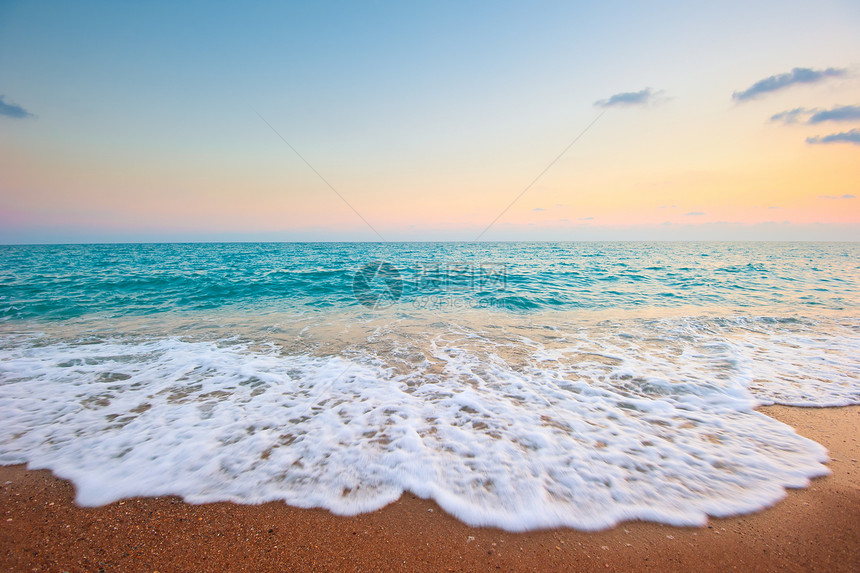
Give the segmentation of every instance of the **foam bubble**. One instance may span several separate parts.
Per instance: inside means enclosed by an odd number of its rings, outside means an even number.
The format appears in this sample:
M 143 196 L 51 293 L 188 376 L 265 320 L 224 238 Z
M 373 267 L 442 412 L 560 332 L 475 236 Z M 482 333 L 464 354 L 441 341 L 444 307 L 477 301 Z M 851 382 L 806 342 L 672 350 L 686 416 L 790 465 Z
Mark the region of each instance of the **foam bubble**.
M 190 341 L 171 337 L 96 339 L 87 344 L 28 335 L 4 336 L 0 353 L 0 463 L 46 468 L 75 483 L 80 505 L 100 505 L 125 497 L 176 494 L 193 503 L 226 500 L 252 504 L 279 499 L 298 507 L 322 507 L 344 515 L 376 510 L 408 491 L 434 500 L 465 523 L 517 530 L 562 526 L 597 530 L 631 518 L 698 526 L 708 518 L 754 511 L 780 500 L 786 487 L 806 487 L 810 478 L 826 474 L 826 450 L 791 428 L 751 409 L 763 398 L 776 401 L 802 393 L 811 402 L 857 402 L 857 368 L 854 341 L 816 347 L 808 326 L 714 320 L 664 320 L 564 326 L 537 331 L 524 327 L 499 333 L 451 324 L 421 335 L 398 335 L 396 326 L 375 327 L 363 342 L 337 355 L 296 354 L 277 346 L 253 347 L 233 341 Z M 790 378 L 788 385 L 760 381 L 776 374 Z M 803 366 L 820 353 L 830 356 L 811 369 Z M 843 377 L 838 385 L 826 384 L 836 373 Z

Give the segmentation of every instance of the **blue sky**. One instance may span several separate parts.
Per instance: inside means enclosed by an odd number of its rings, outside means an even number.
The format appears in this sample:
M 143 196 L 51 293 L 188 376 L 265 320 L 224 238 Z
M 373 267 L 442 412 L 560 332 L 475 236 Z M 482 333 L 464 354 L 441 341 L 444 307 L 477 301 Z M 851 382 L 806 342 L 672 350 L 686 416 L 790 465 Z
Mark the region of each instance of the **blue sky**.
M 606 113 L 492 228 L 486 239 L 739 238 L 860 239 L 860 208 L 856 199 L 824 200 L 820 196 L 860 196 L 856 115 L 814 124 L 813 115 L 860 105 L 860 5 L 856 2 L 727 2 L 709 6 L 687 3 L 466 2 L 270 3 L 250 7 L 224 3 L 1 2 L 0 11 L 0 165 L 0 242 L 33 242 L 125 240 L 320 239 L 374 240 L 374 232 L 257 116 L 258 112 L 387 240 L 470 240 L 498 215 L 602 109 Z M 771 121 L 772 116 L 798 109 L 801 122 Z

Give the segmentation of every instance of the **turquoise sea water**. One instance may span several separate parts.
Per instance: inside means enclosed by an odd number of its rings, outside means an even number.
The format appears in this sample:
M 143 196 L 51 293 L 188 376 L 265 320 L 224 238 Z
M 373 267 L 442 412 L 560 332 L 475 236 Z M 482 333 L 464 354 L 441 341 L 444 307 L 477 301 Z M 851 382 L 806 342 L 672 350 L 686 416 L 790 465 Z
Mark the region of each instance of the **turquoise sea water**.
M 109 317 L 229 309 L 255 310 L 265 312 L 304 309 L 349 309 L 360 304 L 353 291 L 355 273 L 368 263 L 381 260 L 394 266 L 403 284 L 400 307 L 419 306 L 428 302 L 424 297 L 442 295 L 466 307 L 492 306 L 500 310 L 521 311 L 702 307 L 730 311 L 750 309 L 787 313 L 858 308 L 858 245 L 854 243 L 388 243 L 239 243 L 219 244 L 8 246 L 0 248 L 0 319 L 66 319 L 96 315 Z
M 0 246 L 0 454 L 0 461 L 50 469 L 76 483 L 80 504 L 101 504 L 127 496 L 177 494 L 191 501 L 230 500 L 251 503 L 274 499 L 348 514 L 380 508 L 407 490 L 430 498 L 467 523 L 518 530 L 562 525 L 590 529 L 638 518 L 677 524 L 701 524 L 708 516 L 753 511 L 779 500 L 786 487 L 799 487 L 826 471 L 824 448 L 752 409 L 764 403 L 822 406 L 860 404 L 860 243 L 276 243 L 266 244 Z

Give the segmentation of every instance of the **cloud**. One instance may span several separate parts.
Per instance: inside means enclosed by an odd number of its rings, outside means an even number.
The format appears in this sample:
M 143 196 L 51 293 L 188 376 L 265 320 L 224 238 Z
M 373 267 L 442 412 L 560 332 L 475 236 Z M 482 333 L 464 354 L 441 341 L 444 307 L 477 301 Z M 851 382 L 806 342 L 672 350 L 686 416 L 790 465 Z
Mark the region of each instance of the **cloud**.
M 694 211 L 692 212 L 685 213 L 685 216 L 703 216 L 706 214 L 703 212 Z
M 588 216 L 590 217 L 582 217 L 578 219 L 581 221 L 587 221 L 594 220 L 594 217 Z
M 816 111 L 815 109 L 809 109 L 801 107 L 781 112 L 771 116 L 770 121 L 774 122 L 781 121 L 787 124 L 797 123 L 799 116 L 807 115 Z
M 770 120 L 775 122 L 780 121 L 787 124 L 792 124 L 796 123 L 804 116 L 809 116 L 804 123 L 815 124 L 830 121 L 838 122 L 841 121 L 851 121 L 860 120 L 860 106 L 846 105 L 848 106 L 837 106 L 829 110 L 816 108 L 797 108 L 781 112 L 772 116 Z
M 653 102 L 658 93 L 650 89 L 649 87 L 637 92 L 624 92 L 615 94 L 607 99 L 599 100 L 594 103 L 594 106 L 606 108 L 616 106 L 644 105 Z
M 847 106 L 838 106 L 831 109 L 818 111 L 808 119 L 808 123 L 812 124 L 819 123 L 826 121 L 847 121 L 860 120 L 860 106 L 855 106 L 849 105 Z
M 533 209 L 533 211 L 538 212 L 546 211 L 546 209 L 544 208 L 537 207 Z
M 856 195 L 850 194 L 844 194 L 840 196 L 826 195 L 819 195 L 818 197 L 821 199 L 836 199 L 834 200 L 843 199 L 854 199 Z
M 18 119 L 22 119 L 30 117 L 34 116 L 21 106 L 14 104 L 5 102 L 4 100 L 5 96 L 0 94 L 0 115 Z
M 860 129 L 853 129 L 847 132 L 842 132 L 823 136 L 807 137 L 806 142 L 810 144 L 845 143 L 851 143 L 860 145 Z
M 829 77 L 838 77 L 845 73 L 845 69 L 829 68 L 822 70 L 816 70 L 809 68 L 794 68 L 788 73 L 778 74 L 763 79 L 753 84 L 752 86 L 745 90 L 733 93 L 732 97 L 737 100 L 742 101 L 754 98 L 759 95 L 783 89 L 795 84 L 802 83 L 813 83 L 821 81 Z

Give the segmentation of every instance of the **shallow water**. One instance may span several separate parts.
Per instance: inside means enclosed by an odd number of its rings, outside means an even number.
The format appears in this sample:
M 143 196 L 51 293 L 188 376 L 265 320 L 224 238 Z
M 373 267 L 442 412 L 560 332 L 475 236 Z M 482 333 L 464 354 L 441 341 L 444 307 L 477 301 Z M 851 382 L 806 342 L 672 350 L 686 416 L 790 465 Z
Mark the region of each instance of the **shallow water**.
M 758 510 L 826 471 L 824 448 L 752 409 L 761 403 L 831 406 L 860 403 L 859 245 L 853 244 L 703 243 L 578 243 L 444 244 L 282 244 L 58 246 L 0 247 L 0 463 L 27 463 L 75 481 L 79 504 L 98 505 L 128 496 L 177 494 L 192 502 L 224 500 L 252 503 L 275 500 L 347 514 L 378 509 L 408 491 L 431 498 L 466 523 L 518 530 L 557 526 L 593 529 L 636 518 L 675 524 L 701 524 L 708 517 Z

